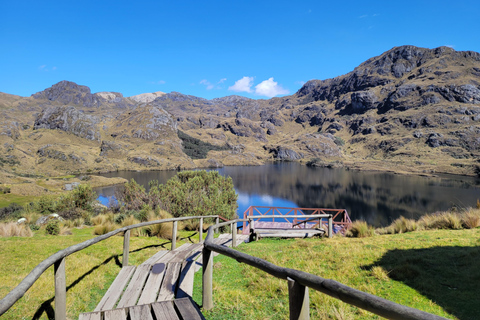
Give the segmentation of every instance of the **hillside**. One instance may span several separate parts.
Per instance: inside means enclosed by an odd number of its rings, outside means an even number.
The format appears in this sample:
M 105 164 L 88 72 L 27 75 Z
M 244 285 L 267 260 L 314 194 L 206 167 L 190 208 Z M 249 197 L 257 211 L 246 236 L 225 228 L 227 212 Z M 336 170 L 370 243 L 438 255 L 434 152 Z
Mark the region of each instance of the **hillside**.
M 461 52 L 445 47 L 431 49 L 404 46 L 394 48 L 361 64 L 350 73 L 331 79 L 309 81 L 294 95 L 266 100 L 256 100 L 238 96 L 231 96 L 209 100 L 175 92 L 167 93 L 157 92 L 128 97 L 116 92 L 91 93 L 88 87 L 64 80 L 29 97 L 20 97 L 0 92 L 0 180 L 7 184 L 13 182 L 20 176 L 41 177 L 71 173 L 100 172 L 116 170 L 159 170 L 230 165 L 258 165 L 270 160 L 307 161 L 314 159 L 318 165 L 346 166 L 352 168 L 386 170 L 421 173 L 445 172 L 459 174 L 473 174 L 480 152 L 480 54 L 475 52 Z M 206 159 L 192 160 L 183 151 L 178 129 L 193 137 L 220 147 L 209 152 Z

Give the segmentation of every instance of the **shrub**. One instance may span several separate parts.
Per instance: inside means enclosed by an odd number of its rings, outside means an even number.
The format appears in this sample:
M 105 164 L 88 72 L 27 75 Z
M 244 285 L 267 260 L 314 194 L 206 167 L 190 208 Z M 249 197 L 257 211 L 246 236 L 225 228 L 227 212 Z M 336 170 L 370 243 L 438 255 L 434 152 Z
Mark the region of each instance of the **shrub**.
M 353 222 L 351 228 L 348 230 L 346 235 L 349 237 L 369 237 L 374 235 L 375 231 L 373 227 L 369 226 L 366 222 L 361 220 L 356 220 L 358 221 Z
M 135 218 L 141 222 L 149 221 L 148 220 L 151 209 L 149 205 L 148 204 L 144 204 L 142 207 L 142 209 L 135 213 L 134 216 Z
M 11 237 L 15 236 L 22 237 L 31 237 L 34 235 L 33 234 L 32 230 L 25 225 L 24 224 L 20 224 L 20 225 L 15 222 L 11 222 L 9 223 L 0 223 L 0 237 Z
M 60 229 L 59 224 L 57 220 L 50 220 L 47 224 L 45 228 L 46 233 L 50 235 L 57 235 L 60 233 Z
M 183 221 L 183 224 L 182 229 L 186 231 L 195 231 L 199 230 L 200 224 L 200 223 L 199 219 L 193 219 L 189 220 Z
M 17 219 L 21 218 L 22 213 L 23 215 L 24 210 L 23 206 L 20 205 L 16 203 L 12 203 L 7 206 L 8 207 L 0 208 L 0 220 L 11 219 Z
M 168 180 L 166 184 L 158 186 L 159 195 L 166 210 L 171 213 L 174 217 L 187 216 L 220 215 L 228 219 L 236 217 L 237 201 L 237 196 L 234 189 L 232 179 L 223 177 L 216 171 L 186 171 L 178 172 L 176 176 Z
M 209 151 L 213 150 L 216 151 L 227 150 L 231 149 L 227 146 L 217 146 L 201 140 L 190 136 L 183 132 L 178 129 L 178 137 L 182 140 L 183 150 L 190 158 L 195 159 L 205 159 Z

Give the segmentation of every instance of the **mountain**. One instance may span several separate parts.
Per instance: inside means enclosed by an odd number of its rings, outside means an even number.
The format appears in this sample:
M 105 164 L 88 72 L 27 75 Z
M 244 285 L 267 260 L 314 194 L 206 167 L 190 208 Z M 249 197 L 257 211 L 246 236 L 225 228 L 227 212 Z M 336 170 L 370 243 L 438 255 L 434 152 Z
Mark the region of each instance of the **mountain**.
M 366 61 L 349 73 L 332 79 L 308 81 L 293 95 L 265 100 L 256 100 L 238 96 L 231 96 L 209 100 L 176 92 L 167 93 L 157 92 L 128 97 L 116 92 L 91 93 L 89 88 L 65 80 L 29 97 L 20 97 L 0 92 L 0 170 L 21 175 L 56 175 L 70 173 L 122 170 L 156 170 L 231 165 L 255 165 L 274 160 L 311 162 L 315 165 L 344 166 L 351 168 L 385 170 L 422 173 L 442 172 L 473 175 L 480 155 L 480 54 L 472 51 L 459 52 L 447 47 L 429 49 L 402 45 Z M 206 159 L 191 160 L 183 151 L 178 129 L 192 137 L 220 147 L 211 149 Z

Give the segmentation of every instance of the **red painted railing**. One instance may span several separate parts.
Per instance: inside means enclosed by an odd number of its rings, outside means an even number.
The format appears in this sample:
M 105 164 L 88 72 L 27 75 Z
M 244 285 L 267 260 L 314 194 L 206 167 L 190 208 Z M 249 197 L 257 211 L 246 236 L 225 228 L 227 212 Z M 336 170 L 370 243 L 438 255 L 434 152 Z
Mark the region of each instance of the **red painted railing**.
M 346 231 L 351 225 L 352 222 L 346 210 L 344 209 L 311 208 L 272 207 L 264 206 L 251 206 L 243 213 L 243 219 L 246 219 L 251 216 L 258 217 L 258 220 L 267 215 L 281 215 L 285 217 L 278 218 L 287 222 L 292 223 L 292 226 L 298 225 L 304 221 L 309 219 L 309 215 L 320 214 L 331 214 L 333 217 L 333 227 L 334 233 L 340 233 L 344 235 Z M 246 222 L 243 222 L 243 234 L 248 234 L 249 228 Z M 327 228 L 327 221 L 322 222 L 321 227 Z M 275 218 L 273 218 L 271 222 L 275 222 Z

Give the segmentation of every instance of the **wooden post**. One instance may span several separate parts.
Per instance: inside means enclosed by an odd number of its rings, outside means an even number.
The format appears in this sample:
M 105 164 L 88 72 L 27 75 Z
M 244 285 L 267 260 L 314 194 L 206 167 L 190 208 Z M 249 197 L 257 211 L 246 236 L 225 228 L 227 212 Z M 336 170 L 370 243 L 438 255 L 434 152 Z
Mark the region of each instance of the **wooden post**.
M 199 242 L 202 242 L 203 240 L 203 218 L 204 217 L 200 218 L 199 227 Z
M 287 279 L 288 283 L 289 297 L 289 302 L 290 320 L 310 320 L 309 305 L 309 296 L 308 287 L 304 286 L 292 279 L 288 277 Z
M 123 252 L 122 267 L 124 267 L 128 266 L 129 254 L 129 246 L 130 234 L 130 230 L 127 230 L 124 234 Z
M 203 309 L 208 310 L 213 309 L 213 282 L 212 284 L 213 278 L 213 252 L 204 246 L 202 253 L 203 260 L 202 277 L 202 299 Z
M 231 224 L 232 234 L 232 247 L 236 247 L 237 245 L 237 224 L 238 223 L 234 222 Z
M 173 221 L 172 236 L 172 242 L 171 249 L 172 251 L 175 250 L 176 246 L 177 228 L 177 221 Z
M 331 238 L 333 237 L 333 218 L 331 214 L 328 219 L 328 237 Z
M 249 222 L 250 226 L 250 241 L 255 241 L 257 240 L 256 237 L 254 237 L 255 232 L 254 229 L 255 231 L 253 216 Z
M 63 258 L 59 261 L 55 262 L 54 267 L 55 289 L 55 320 L 66 320 L 66 289 L 65 266 L 65 258 Z
M 215 220 L 215 224 L 218 225 L 219 223 L 219 217 L 217 216 Z M 219 233 L 219 228 L 215 228 L 215 233 Z

